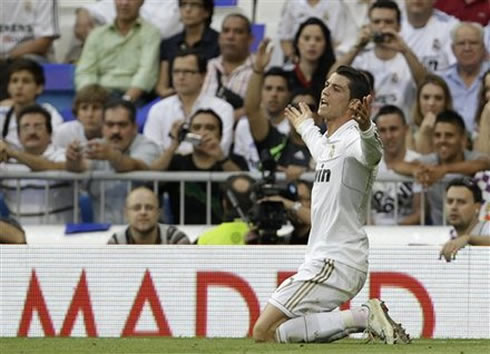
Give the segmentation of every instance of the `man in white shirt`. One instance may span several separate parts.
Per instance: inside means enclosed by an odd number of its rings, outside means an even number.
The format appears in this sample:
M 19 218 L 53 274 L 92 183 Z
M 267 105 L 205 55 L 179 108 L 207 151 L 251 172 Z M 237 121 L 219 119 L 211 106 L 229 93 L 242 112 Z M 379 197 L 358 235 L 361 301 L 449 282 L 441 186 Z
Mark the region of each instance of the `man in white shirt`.
M 172 68 L 173 84 L 176 91 L 175 95 L 166 98 L 153 105 L 149 112 L 143 133 L 147 137 L 159 145 L 162 150 L 168 149 L 173 142 L 169 134 L 175 121 L 181 120 L 188 124 L 192 115 L 199 110 L 204 109 L 211 109 L 219 115 L 223 125 L 222 136 L 220 144 L 225 155 L 228 155 L 233 137 L 233 125 L 234 123 L 232 106 L 224 100 L 201 91 L 202 86 L 206 73 L 206 60 L 197 53 L 190 51 L 184 51 L 176 56 L 173 62 Z M 188 153 L 192 151 L 192 144 L 185 142 L 179 146 L 178 152 L 182 154 Z
M 440 72 L 445 70 L 456 61 L 451 49 L 450 33 L 454 27 L 459 21 L 455 18 L 441 11 L 434 8 L 434 0 L 406 0 L 405 5 L 406 11 L 402 21 L 401 31 L 401 35 L 409 47 L 410 47 L 427 70 L 433 72 Z
M 340 65 L 351 65 L 356 68 L 368 71 L 374 76 L 376 96 L 373 105 L 374 114 L 378 111 L 380 107 L 388 104 L 395 105 L 403 110 L 406 117 L 411 117 L 410 111 L 415 99 L 417 85 L 425 78 L 425 69 L 412 51 L 399 34 L 401 15 L 399 8 L 395 2 L 388 0 L 384 1 L 376 1 L 370 8 L 369 15 L 370 25 L 362 28 L 357 43 L 342 57 L 332 66 L 331 73 Z M 371 47 L 367 45 L 371 42 L 375 44 Z
M 298 108 L 290 106 L 286 111 L 286 115 L 305 142 L 317 163 L 311 203 L 311 229 L 304 263 L 299 268 L 298 273 L 283 282 L 272 295 L 254 327 L 253 336 L 256 341 L 273 341 L 285 343 L 310 342 L 330 342 L 365 329 L 389 344 L 410 341 L 400 324 L 395 324 L 387 314 L 386 306 L 378 299 L 371 299 L 364 306 L 344 311 L 332 311 L 337 307 L 354 297 L 361 289 L 367 277 L 368 263 L 368 238 L 362 228 L 367 215 L 367 207 L 377 167 L 382 157 L 382 145 L 370 116 L 370 106 L 371 100 L 369 84 L 364 74 L 350 67 L 342 66 L 328 78 L 322 94 L 318 113 L 325 121 L 328 127 L 327 133 L 322 136 L 314 122 L 311 111 L 306 104 L 300 103 Z

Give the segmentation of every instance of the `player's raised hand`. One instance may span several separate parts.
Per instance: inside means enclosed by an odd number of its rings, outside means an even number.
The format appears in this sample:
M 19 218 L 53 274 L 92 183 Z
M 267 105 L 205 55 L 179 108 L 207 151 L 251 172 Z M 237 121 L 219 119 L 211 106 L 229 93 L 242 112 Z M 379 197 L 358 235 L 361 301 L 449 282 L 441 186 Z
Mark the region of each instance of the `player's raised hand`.
M 304 121 L 308 119 L 312 119 L 313 114 L 308 105 L 303 102 L 300 102 L 297 107 L 292 105 L 288 105 L 285 109 L 285 115 L 296 130 L 300 124 Z
M 356 103 L 353 109 L 353 114 L 352 118 L 358 123 L 359 127 L 362 131 L 366 131 L 371 125 L 370 115 L 371 109 L 372 95 L 367 96 L 363 97 L 362 102 L 356 102 Z

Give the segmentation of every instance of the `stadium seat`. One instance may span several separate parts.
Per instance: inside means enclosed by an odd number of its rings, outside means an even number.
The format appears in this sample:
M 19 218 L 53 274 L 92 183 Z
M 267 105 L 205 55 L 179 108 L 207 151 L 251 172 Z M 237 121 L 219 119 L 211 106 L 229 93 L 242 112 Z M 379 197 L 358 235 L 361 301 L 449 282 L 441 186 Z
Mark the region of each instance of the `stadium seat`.
M 254 54 L 255 53 L 260 43 L 264 37 L 265 33 L 265 24 L 252 24 L 252 33 L 254 38 L 251 46 L 251 50 Z
M 10 213 L 8 208 L 6 204 L 4 199 L 3 194 L 0 193 L 0 216 L 3 217 L 8 217 Z
M 93 223 L 94 221 L 94 215 L 92 199 L 87 193 L 81 193 L 79 197 L 79 206 L 81 222 L 84 223 Z
M 38 97 L 38 102 L 42 103 L 46 102 L 52 104 L 57 110 L 61 112 L 68 109 L 71 109 L 73 99 L 75 94 L 74 79 L 74 73 L 75 67 L 71 64 L 44 64 L 43 67 L 46 79 L 46 82 L 43 94 Z
M 237 5 L 237 0 L 215 0 L 214 3 L 215 7 L 232 7 Z

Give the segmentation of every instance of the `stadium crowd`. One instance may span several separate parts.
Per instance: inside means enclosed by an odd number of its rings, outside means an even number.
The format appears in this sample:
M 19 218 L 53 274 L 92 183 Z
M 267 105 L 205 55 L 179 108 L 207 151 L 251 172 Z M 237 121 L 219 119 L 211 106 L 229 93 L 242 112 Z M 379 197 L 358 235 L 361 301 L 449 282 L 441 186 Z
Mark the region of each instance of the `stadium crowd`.
M 50 102 L 35 103 L 47 83 L 42 64 L 53 61 L 53 42 L 61 36 L 57 0 L 16 1 L 4 0 L 0 6 L 0 190 L 6 207 L 0 209 L 23 224 L 62 223 L 73 222 L 73 185 L 68 181 L 23 179 L 19 182 L 1 177 L 2 171 L 110 171 L 116 173 L 139 171 L 261 172 L 270 168 L 285 173 L 286 179 L 297 187 L 296 196 L 270 195 L 260 200 L 282 204 L 294 229 L 289 243 L 306 243 L 309 226 L 309 197 L 312 187 L 302 179 L 303 173 L 315 171 L 315 163 L 301 138 L 285 117 L 284 110 L 290 104 L 306 103 L 314 113 L 322 102 L 322 92 L 328 75 L 344 64 L 363 71 L 370 81 L 373 99 L 372 115 L 385 149 L 379 172 L 412 178 L 405 182 L 375 182 L 369 221 L 376 225 L 441 225 L 444 221 L 444 198 L 449 178 L 471 176 L 483 191 L 480 218 L 490 220 L 490 9 L 489 1 L 383 0 L 289 0 L 282 2 L 277 37 L 283 61 L 272 60 L 271 40 L 266 37 L 252 54 L 253 22 L 239 11 L 226 14 L 218 32 L 213 26 L 214 0 L 102 0 L 77 8 L 73 31 L 77 40 L 69 49 L 64 62 L 75 64 L 73 110 L 76 120 L 67 121 Z M 206 224 L 206 202 L 211 201 L 211 224 L 231 223 L 242 214 L 233 212 L 236 202 L 227 196 L 231 181 L 221 186 L 213 181 L 208 199 L 205 182 L 188 182 L 182 190 L 177 182 L 160 184 L 158 196 L 139 198 L 152 203 L 149 207 L 138 206 L 163 222 L 177 223 L 183 210 L 186 224 Z M 101 181 L 91 180 L 82 185 L 94 204 L 95 221 L 121 224 L 137 211 L 123 181 L 103 182 L 105 193 L 101 196 Z M 188 243 L 187 237 L 172 227 L 168 241 L 161 237 L 169 228 L 161 224 L 161 233 L 151 235 L 162 243 Z M 113 238 L 111 243 L 138 243 L 135 228 Z M 236 225 L 246 236 L 225 243 L 241 243 L 258 238 L 241 224 Z M 159 203 L 168 198 L 167 211 L 155 216 Z M 314 114 L 315 122 L 324 133 L 328 127 Z M 137 112 L 148 112 L 142 122 L 137 122 Z M 246 188 L 245 200 L 255 193 L 253 188 Z M 213 244 L 212 232 L 201 242 Z M 150 193 L 140 187 L 139 194 Z

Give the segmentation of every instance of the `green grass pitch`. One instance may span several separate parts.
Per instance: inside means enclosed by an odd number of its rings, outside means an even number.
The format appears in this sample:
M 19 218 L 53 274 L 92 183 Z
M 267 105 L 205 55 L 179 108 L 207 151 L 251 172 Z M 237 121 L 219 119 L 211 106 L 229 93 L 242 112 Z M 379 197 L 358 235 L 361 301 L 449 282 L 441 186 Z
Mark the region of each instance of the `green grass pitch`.
M 490 340 L 480 340 L 476 339 L 468 340 L 417 339 L 408 345 L 396 345 L 390 346 L 379 343 L 367 343 L 363 340 L 348 339 L 328 344 L 255 344 L 252 339 L 201 338 L 65 338 L 0 338 L 0 353 L 4 354 L 17 353 L 55 354 L 62 353 L 88 353 L 92 354 L 103 353 L 218 353 L 314 353 L 355 354 L 439 354 L 490 354 Z

